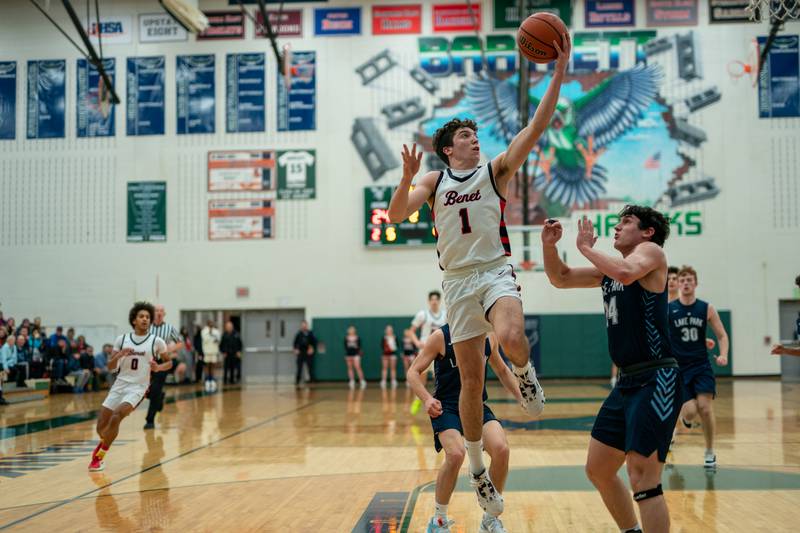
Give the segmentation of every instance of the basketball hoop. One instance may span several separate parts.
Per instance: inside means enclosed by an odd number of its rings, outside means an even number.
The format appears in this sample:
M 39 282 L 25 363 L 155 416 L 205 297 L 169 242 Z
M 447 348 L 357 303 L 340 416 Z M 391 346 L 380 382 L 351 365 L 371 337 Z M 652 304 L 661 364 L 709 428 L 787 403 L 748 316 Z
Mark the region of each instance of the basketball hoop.
M 292 65 L 292 53 L 290 43 L 285 43 L 282 48 L 281 65 L 281 73 L 283 78 L 283 82 L 287 91 L 291 90 L 291 84 L 293 72 Z
M 753 38 L 750 43 L 747 57 L 744 61 L 736 60 L 730 61 L 727 66 L 727 70 L 730 77 L 735 81 L 747 75 L 750 79 L 752 87 L 755 87 L 758 81 L 759 67 L 759 45 L 757 39 Z
M 791 19 L 796 19 L 800 18 L 800 2 L 797 0 L 749 0 L 749 5 L 745 10 L 752 21 L 758 20 L 765 21 L 778 21 L 782 22 Z

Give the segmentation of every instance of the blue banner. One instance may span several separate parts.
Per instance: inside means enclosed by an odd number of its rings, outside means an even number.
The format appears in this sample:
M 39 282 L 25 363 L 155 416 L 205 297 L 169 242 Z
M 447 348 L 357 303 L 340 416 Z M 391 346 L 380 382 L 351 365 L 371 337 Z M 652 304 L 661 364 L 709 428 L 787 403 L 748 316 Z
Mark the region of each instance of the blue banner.
M 282 76 L 279 71 L 277 87 L 278 91 L 277 106 L 277 113 L 278 131 L 316 130 L 316 80 L 315 51 L 308 52 L 294 52 L 292 56 L 291 69 L 291 84 L 288 90 Z
M 635 26 L 635 0 L 585 0 L 585 24 L 586 28 L 595 27 Z
M 0 139 L 15 139 L 16 135 L 16 99 L 17 65 L 16 61 L 10 61 L 6 62 L 0 62 Z
M 127 67 L 126 131 L 128 136 L 159 135 L 165 134 L 165 56 L 160 56 L 150 57 L 127 58 Z
M 203 55 L 177 56 L 176 84 L 177 92 L 177 134 L 209 134 L 215 132 L 215 58 L 213 54 Z
M 27 122 L 27 139 L 65 138 L 65 102 L 66 60 L 34 60 L 28 62 L 27 79 L 28 83 Z
M 319 36 L 334 35 L 356 35 L 361 33 L 361 7 L 353 7 L 351 8 L 323 8 L 315 9 L 315 35 Z
M 226 114 L 226 129 L 227 133 L 248 132 L 265 132 L 265 55 L 260 52 L 250 54 L 228 54 L 226 60 L 227 77 Z
M 759 118 L 800 117 L 800 52 L 799 47 L 800 39 L 799 35 L 784 35 L 775 37 L 759 76 L 758 86 L 759 102 Z M 759 48 L 763 48 L 766 42 L 766 37 L 758 37 Z
M 100 96 L 100 90 L 107 90 L 101 86 L 102 79 L 95 66 L 84 59 L 78 59 L 77 64 L 77 137 L 106 137 L 115 135 L 115 106 L 108 101 L 104 101 Z M 103 66 L 112 83 L 115 84 L 115 58 L 103 59 Z

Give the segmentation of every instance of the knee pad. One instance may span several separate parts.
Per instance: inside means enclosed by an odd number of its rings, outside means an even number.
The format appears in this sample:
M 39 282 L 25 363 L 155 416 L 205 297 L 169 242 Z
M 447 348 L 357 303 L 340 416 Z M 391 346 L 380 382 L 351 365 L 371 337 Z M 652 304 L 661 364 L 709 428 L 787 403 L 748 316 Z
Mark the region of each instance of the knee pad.
M 648 499 L 663 495 L 662 484 L 659 484 L 657 487 L 649 489 L 643 491 L 635 492 L 633 496 L 634 501 L 639 502 Z

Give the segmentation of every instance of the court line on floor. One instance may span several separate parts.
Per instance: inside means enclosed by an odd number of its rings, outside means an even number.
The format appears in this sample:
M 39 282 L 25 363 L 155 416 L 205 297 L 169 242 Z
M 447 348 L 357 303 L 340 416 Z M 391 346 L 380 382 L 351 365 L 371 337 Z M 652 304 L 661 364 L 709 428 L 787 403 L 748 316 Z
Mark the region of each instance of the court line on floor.
M 88 496 L 94 493 L 121 482 L 143 474 L 151 470 L 196 452 L 210 447 L 216 444 L 289 415 L 293 414 L 312 406 L 322 402 L 322 398 L 305 404 L 289 411 L 275 415 L 262 421 L 240 429 L 226 436 L 184 452 L 176 456 L 143 469 L 137 472 L 130 474 L 112 482 L 79 495 L 59 502 L 54 505 L 31 514 L 4 525 L 0 525 L 0 530 L 4 530 L 27 521 L 38 516 Z

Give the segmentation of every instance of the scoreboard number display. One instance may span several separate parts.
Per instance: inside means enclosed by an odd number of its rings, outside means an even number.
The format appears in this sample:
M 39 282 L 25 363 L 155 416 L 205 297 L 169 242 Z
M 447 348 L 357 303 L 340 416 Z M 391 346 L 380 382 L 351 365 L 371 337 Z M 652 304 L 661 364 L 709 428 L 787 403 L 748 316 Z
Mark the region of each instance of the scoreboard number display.
M 436 240 L 434 226 L 431 216 L 430 209 L 426 203 L 421 209 L 399 224 L 390 223 L 388 217 L 388 209 L 394 187 L 386 186 L 372 186 L 364 188 L 365 210 L 365 245 L 369 248 L 381 248 L 397 246 L 415 246 L 435 244 Z

